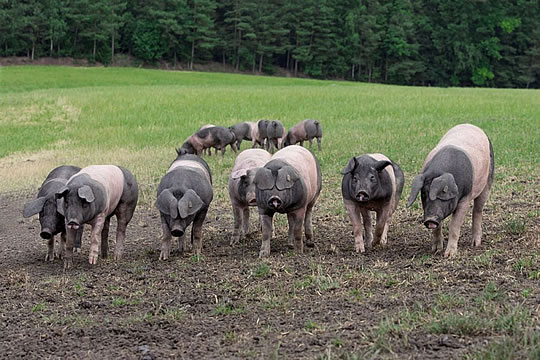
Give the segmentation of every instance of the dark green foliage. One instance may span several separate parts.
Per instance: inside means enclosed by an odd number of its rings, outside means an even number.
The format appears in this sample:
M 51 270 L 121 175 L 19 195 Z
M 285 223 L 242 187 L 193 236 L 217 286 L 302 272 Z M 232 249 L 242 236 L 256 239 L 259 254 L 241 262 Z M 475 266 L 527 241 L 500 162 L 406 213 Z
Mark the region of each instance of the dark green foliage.
M 540 2 L 534 0 L 272 0 L 0 0 L 0 56 L 26 56 L 32 59 L 41 56 L 71 56 L 107 63 L 114 61 L 114 53 L 129 54 L 144 62 L 167 61 L 176 64 L 182 62 L 192 68 L 194 63 L 213 61 L 231 65 L 235 70 L 272 73 L 280 66 L 297 75 L 303 74 L 318 78 L 337 78 L 398 84 L 450 86 L 540 87 Z

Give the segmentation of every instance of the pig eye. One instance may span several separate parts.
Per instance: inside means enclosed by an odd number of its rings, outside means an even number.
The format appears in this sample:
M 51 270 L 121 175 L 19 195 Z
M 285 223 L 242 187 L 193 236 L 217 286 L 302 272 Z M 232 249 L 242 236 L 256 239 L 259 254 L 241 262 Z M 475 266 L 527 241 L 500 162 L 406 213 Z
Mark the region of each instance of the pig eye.
M 89 204 L 88 202 L 84 201 L 83 200 L 82 206 L 83 208 L 87 208 Z
M 376 182 L 376 178 L 372 173 L 369 177 L 370 181 L 372 182 Z

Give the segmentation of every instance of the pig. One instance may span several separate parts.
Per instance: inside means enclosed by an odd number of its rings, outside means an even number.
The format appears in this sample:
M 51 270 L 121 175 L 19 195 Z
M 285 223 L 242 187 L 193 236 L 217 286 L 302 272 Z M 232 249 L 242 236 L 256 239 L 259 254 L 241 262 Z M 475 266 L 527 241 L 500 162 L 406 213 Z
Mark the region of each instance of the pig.
M 267 142 L 266 144 L 267 136 L 267 130 L 268 124 L 272 121 L 264 119 L 263 119 L 261 120 L 260 120 L 256 123 L 257 127 L 257 132 L 252 132 L 253 146 L 252 144 L 253 149 L 257 144 L 263 149 L 267 148 Z
M 312 139 L 315 138 L 317 139 L 318 149 L 321 150 L 322 134 L 322 128 L 320 122 L 317 120 L 310 119 L 306 119 L 291 128 L 287 134 L 283 143 L 283 147 L 295 144 L 299 142 L 302 147 L 305 140 L 308 140 L 311 148 L 312 144 Z
M 222 151 L 222 156 L 225 152 L 226 145 L 230 145 L 234 152 L 237 153 L 236 144 L 236 138 L 233 132 L 227 128 L 219 126 L 214 126 L 212 127 L 204 128 L 199 130 L 185 141 L 180 150 L 184 154 L 192 154 L 201 155 L 204 149 L 213 147 Z
M 240 147 L 243 140 L 247 140 L 252 141 L 253 135 L 258 136 L 257 124 L 253 122 L 241 122 L 243 123 L 236 124 L 228 128 L 235 134 L 237 141 L 236 145 L 238 150 L 240 150 Z
M 214 127 L 216 126 L 212 124 L 208 124 L 200 127 L 197 131 L 208 128 Z M 211 148 L 205 148 L 207 149 L 203 149 L 203 154 L 205 154 L 205 150 L 208 156 L 211 156 Z M 217 147 L 215 150 L 217 156 Z
M 282 141 L 286 134 L 285 129 L 282 123 L 278 120 L 272 120 L 267 127 L 267 150 L 273 153 L 275 148 L 277 150 L 281 148 Z
M 60 247 L 56 254 L 57 258 L 62 258 L 66 239 L 66 229 L 64 216 L 58 211 L 55 194 L 59 189 L 65 185 L 70 177 L 82 169 L 75 166 L 64 165 L 53 169 L 48 175 L 42 184 L 37 194 L 37 198 L 25 204 L 23 211 L 23 216 L 27 218 L 39 213 L 39 218 L 41 229 L 40 234 L 41 238 L 48 240 L 48 250 L 44 261 L 53 261 L 55 256 L 54 247 L 54 236 L 61 233 L 61 240 Z M 80 251 L 82 233 L 84 232 L 82 227 L 77 231 L 75 239 L 74 247 Z
M 117 226 L 115 259 L 119 260 L 122 256 L 127 225 L 131 220 L 138 201 L 138 185 L 134 176 L 126 169 L 113 165 L 92 165 L 82 169 L 68 180 L 65 186 L 59 189 L 55 195 L 58 202 L 58 208 L 64 217 L 67 230 L 66 253 L 64 257 L 64 268 L 69 269 L 72 265 L 72 252 L 73 242 L 77 230 L 87 223 L 91 225 L 91 240 L 89 256 L 89 264 L 97 264 L 98 254 L 101 238 L 101 258 L 108 258 L 108 238 L 110 219 L 113 215 L 117 218 Z
M 434 253 L 442 252 L 443 248 L 442 222 L 447 217 L 452 214 L 449 226 L 449 240 L 443 256 L 452 258 L 457 252 L 457 245 L 462 225 L 470 203 L 474 200 L 472 219 L 472 244 L 477 247 L 481 244 L 483 208 L 488 199 L 494 176 L 494 156 L 491 142 L 482 129 L 470 124 L 462 124 L 454 127 L 445 134 L 434 149 L 430 152 L 425 160 L 420 174 L 414 178 L 410 195 L 407 206 L 411 207 L 420 191 L 424 213 L 423 220 L 426 227 L 432 231 L 432 249 Z
M 365 253 L 362 225 L 362 220 L 368 247 L 372 245 L 386 244 L 388 227 L 393 213 L 397 207 L 404 185 L 404 175 L 400 167 L 394 162 L 382 154 L 368 154 L 351 158 L 342 172 L 342 193 L 344 204 L 352 223 L 356 252 Z M 375 211 L 377 215 L 375 238 L 373 242 L 371 211 Z
M 187 227 L 192 223 L 191 236 L 191 242 L 195 247 L 195 254 L 200 256 L 202 248 L 202 227 L 210 204 L 213 198 L 211 171 L 206 162 L 200 157 L 189 154 L 183 154 L 177 151 L 178 155 L 160 182 L 157 193 L 156 206 L 160 213 L 163 236 L 160 256 L 160 260 L 167 260 L 171 251 L 171 237 L 178 237 L 179 252 L 185 251 L 184 236 Z
M 248 233 L 249 221 L 249 206 L 257 206 L 254 180 L 257 170 L 265 165 L 271 159 L 271 154 L 263 149 L 248 149 L 240 153 L 236 159 L 228 182 L 229 195 L 231 200 L 234 218 L 234 227 L 230 244 L 231 246 L 239 242 L 241 234 L 240 227 L 244 236 Z
M 255 176 L 256 194 L 256 200 L 262 226 L 262 242 L 259 257 L 267 257 L 270 253 L 270 240 L 272 236 L 272 219 L 276 212 L 287 214 L 289 226 L 289 246 L 293 243 L 297 252 L 303 253 L 302 226 L 305 230 L 306 245 L 313 247 L 312 210 L 321 190 L 322 183 L 320 166 L 314 155 L 308 150 L 302 147 L 294 145 L 277 151 L 265 165 L 257 171 Z

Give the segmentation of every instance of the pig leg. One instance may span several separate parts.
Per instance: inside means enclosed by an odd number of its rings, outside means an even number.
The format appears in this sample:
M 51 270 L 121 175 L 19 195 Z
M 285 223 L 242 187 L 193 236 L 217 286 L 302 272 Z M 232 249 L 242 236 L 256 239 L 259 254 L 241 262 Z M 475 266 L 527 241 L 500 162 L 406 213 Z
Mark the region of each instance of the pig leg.
M 104 259 L 108 257 L 108 237 L 109 233 L 110 217 L 107 217 L 104 222 L 103 231 L 102 229 L 101 236 L 101 257 Z
M 66 245 L 66 232 L 62 232 L 60 238 L 60 242 L 58 248 L 56 252 L 56 256 L 58 259 L 62 259 L 64 256 L 65 249 Z
M 239 147 L 238 145 L 238 150 L 235 143 L 233 143 L 232 142 L 231 147 L 234 153 L 237 153 L 239 148 Z
M 358 210 L 356 205 L 353 202 L 345 201 L 344 202 L 345 207 L 349 215 L 353 228 L 353 233 L 355 241 L 355 251 L 357 252 L 364 253 L 365 251 L 363 236 L 362 221 Z
M 102 233 L 105 221 L 105 214 L 99 214 L 96 218 L 92 225 L 91 236 L 91 241 L 89 257 L 89 264 L 96 265 L 99 254 L 99 242 L 101 233 Z M 73 238 L 70 243 L 69 237 L 68 240 L 69 245 L 71 245 L 67 252 L 73 251 Z M 68 254 L 65 255 L 68 256 Z
M 300 141 L 300 146 L 303 146 L 304 141 L 302 141 L 304 140 Z
M 374 247 L 380 243 L 383 247 L 387 242 L 387 233 L 388 229 L 389 217 L 388 204 L 386 207 L 380 210 L 376 211 L 377 215 L 377 218 L 375 232 L 375 238 L 373 242 Z
M 288 213 L 287 216 L 289 226 L 288 233 L 288 247 L 292 249 L 294 246 L 294 224 L 295 226 L 294 220 L 293 213 Z
M 312 220 L 312 211 L 314 203 L 313 203 L 309 205 L 308 206 L 306 210 L 304 222 L 305 244 L 308 247 L 314 247 L 313 237 Z
M 322 149 L 321 145 L 322 139 L 321 137 L 317 137 L 318 150 L 321 151 Z
M 365 243 L 368 248 L 372 246 L 373 241 L 372 222 L 372 218 L 371 213 L 368 209 L 362 208 L 360 208 L 360 212 L 362 216 L 363 220 L 364 231 L 364 235 L 366 239 Z
M 489 196 L 490 190 L 489 186 L 487 184 L 486 187 L 478 197 L 474 201 L 472 219 L 472 244 L 476 247 L 480 246 L 481 242 L 482 228 L 482 216 L 483 208 Z
M 295 251 L 301 254 L 303 253 L 303 242 L 302 233 L 303 223 L 305 218 L 306 208 L 302 208 L 291 212 L 292 216 L 288 218 L 289 222 L 289 228 L 293 227 L 294 241 L 295 247 Z M 291 224 L 291 219 L 293 221 Z
M 230 243 L 231 246 L 236 244 L 239 242 L 240 236 L 240 229 L 242 225 L 243 220 L 242 217 L 242 213 L 243 209 L 238 205 L 237 204 L 233 204 L 233 205 L 234 227 Z
M 76 235 L 76 230 L 72 229 L 68 229 L 66 234 L 66 238 L 63 257 L 64 257 L 64 270 L 71 268 L 73 260 L 73 242 Z
M 443 244 L 442 227 L 442 222 L 437 228 L 432 231 L 432 252 L 436 254 L 437 253 L 442 252 L 443 248 Z
M 159 260 L 167 260 L 170 254 L 171 241 L 172 237 L 170 230 L 164 219 L 162 219 L 162 233 L 163 231 L 162 239 L 162 243 L 160 256 Z
M 195 249 L 195 254 L 200 256 L 202 249 L 202 227 L 208 210 L 201 210 L 195 217 L 192 227 L 192 242 Z
M 180 254 L 184 254 L 184 253 L 187 249 L 187 245 L 185 239 L 185 234 L 180 237 L 178 237 L 178 246 L 179 252 Z
M 262 228 L 262 243 L 259 255 L 259 259 L 260 258 L 266 257 L 270 255 L 270 242 L 272 235 L 272 226 L 273 214 L 269 215 L 261 214 L 260 217 Z
M 249 207 L 245 207 L 243 211 L 242 223 L 243 233 L 245 235 L 247 235 L 249 231 L 249 220 L 250 212 Z
M 451 218 L 449 225 L 449 237 L 448 242 L 444 256 L 447 257 L 452 257 L 456 254 L 458 241 L 460 235 L 460 231 L 464 221 L 465 216 L 467 212 L 469 205 L 469 201 L 465 200 L 458 203 L 457 207 Z
M 82 235 L 84 230 L 84 226 L 82 224 L 81 227 L 77 230 L 76 235 L 74 242 L 74 251 L 78 253 L 82 252 L 81 251 L 81 249 Z
M 309 144 L 310 150 L 312 147 L 312 138 L 310 138 L 309 140 L 308 138 Z
M 53 261 L 54 259 L 54 247 L 55 239 L 54 234 L 48 241 L 47 243 L 48 247 L 47 253 L 45 257 L 45 261 Z

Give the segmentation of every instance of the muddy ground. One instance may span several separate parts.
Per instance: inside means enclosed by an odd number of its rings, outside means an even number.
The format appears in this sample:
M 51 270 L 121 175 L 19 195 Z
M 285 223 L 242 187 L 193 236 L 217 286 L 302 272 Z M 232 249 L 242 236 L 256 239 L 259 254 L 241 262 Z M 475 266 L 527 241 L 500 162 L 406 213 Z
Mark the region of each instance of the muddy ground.
M 354 253 L 350 224 L 344 214 L 330 215 L 319 206 L 314 213 L 315 247 L 298 256 L 287 247 L 285 222 L 279 221 L 269 260 L 257 260 L 261 238 L 252 222 L 252 233 L 233 249 L 228 245 L 232 221 L 228 203 L 213 203 L 204 230 L 203 258 L 199 260 L 189 254 L 175 254 L 167 262 L 159 261 L 159 217 L 155 209 L 139 207 L 128 229 L 124 260 L 100 259 L 97 266 L 88 265 L 88 227 L 81 254 L 75 256 L 73 269 L 64 272 L 61 260 L 45 263 L 46 244 L 39 237 L 38 217 L 23 220 L 21 212 L 25 201 L 33 197 L 32 193 L 0 194 L 0 358 L 138 358 L 145 359 L 178 358 L 200 359 L 205 358 L 400 358 L 460 358 L 521 335 L 539 331 L 539 222 L 537 189 L 527 195 L 520 198 L 499 196 L 499 201 L 490 201 L 486 208 L 483 244 L 477 249 L 470 245 L 470 213 L 463 228 L 457 258 L 447 261 L 439 255 L 431 256 L 427 232 L 419 222 L 420 210 L 406 210 L 402 201 L 389 233 L 389 247 L 369 250 L 364 256 Z M 514 353 L 525 359 L 538 351 L 538 336 Z M 504 317 L 522 311 L 508 324 L 501 325 L 490 318 Z M 462 316 L 472 322 L 453 326 L 450 316 Z M 113 251 L 115 231 L 113 227 L 111 245 Z

